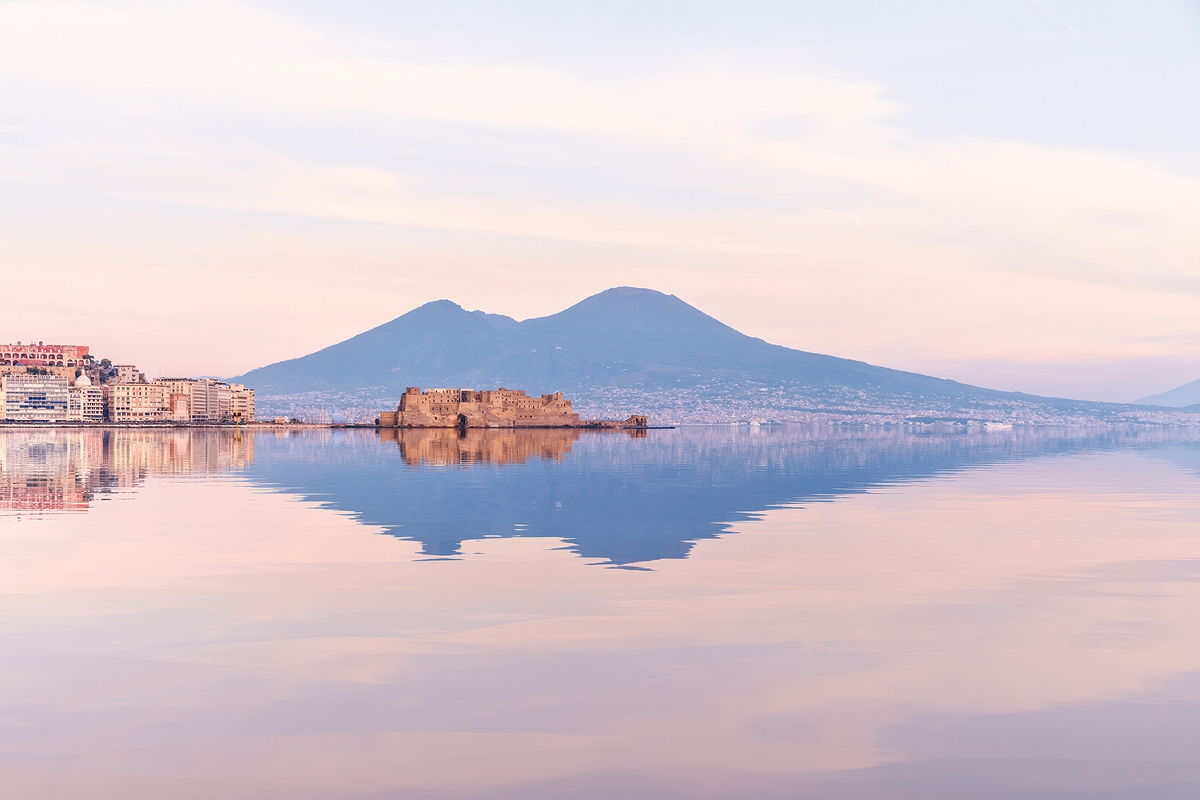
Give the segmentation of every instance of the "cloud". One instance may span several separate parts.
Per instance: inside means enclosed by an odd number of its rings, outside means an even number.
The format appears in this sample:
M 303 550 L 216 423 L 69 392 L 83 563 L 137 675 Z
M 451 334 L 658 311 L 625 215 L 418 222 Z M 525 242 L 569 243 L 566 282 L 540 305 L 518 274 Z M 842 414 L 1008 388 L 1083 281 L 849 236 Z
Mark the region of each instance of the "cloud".
M 730 47 L 633 66 L 545 57 L 534 50 L 521 60 L 420 46 L 421 30 L 409 39 L 326 31 L 300 20 L 234 2 L 182 6 L 12 2 L 0 7 L 0 206 L 8 219 L 0 255 L 16 266 L 56 268 L 84 283 L 100 261 L 119 284 L 91 286 L 106 304 L 212 309 L 230 273 L 245 285 L 289 284 L 287 308 L 241 300 L 235 312 L 275 319 L 239 358 L 270 360 L 322 345 L 439 295 L 506 313 L 549 313 L 606 284 L 655 282 L 751 333 L 788 344 L 917 369 L 984 359 L 1032 362 L 1175 356 L 1175 368 L 1200 354 L 1188 333 L 1200 307 L 1199 177 L 1174 158 L 915 127 L 886 80 L 782 64 Z M 334 269 L 346 309 L 331 308 L 326 287 L 301 285 Z M 445 289 L 423 271 L 438 262 L 458 277 Z M 173 340 L 194 363 L 212 344 Z M 238 371 L 258 363 L 236 360 L 192 371 Z

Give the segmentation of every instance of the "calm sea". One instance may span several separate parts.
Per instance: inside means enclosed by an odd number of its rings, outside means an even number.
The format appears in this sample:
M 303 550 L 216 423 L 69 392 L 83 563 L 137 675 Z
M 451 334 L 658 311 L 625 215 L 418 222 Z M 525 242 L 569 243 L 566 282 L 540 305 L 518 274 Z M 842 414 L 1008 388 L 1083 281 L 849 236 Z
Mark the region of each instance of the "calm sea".
M 592 433 L 569 431 L 481 432 L 270 431 L 0 430 L 0 795 L 6 798 L 235 799 L 530 798 L 1194 798 L 1200 789 L 1200 433 L 1150 429 L 959 432 L 744 428 Z

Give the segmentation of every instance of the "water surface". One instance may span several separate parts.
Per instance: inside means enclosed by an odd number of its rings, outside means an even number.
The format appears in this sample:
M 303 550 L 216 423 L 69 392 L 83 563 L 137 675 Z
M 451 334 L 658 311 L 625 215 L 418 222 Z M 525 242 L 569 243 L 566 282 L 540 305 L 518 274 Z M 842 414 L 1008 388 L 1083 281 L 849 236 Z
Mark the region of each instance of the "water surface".
M 1005 431 L 972 434 L 792 429 L 655 431 L 646 436 L 560 431 L 377 434 L 371 431 L 268 432 L 0 430 L 0 782 L 7 796 L 27 798 L 563 798 L 1194 797 L 1200 781 L 1200 447 L 1192 434 L 1158 430 Z

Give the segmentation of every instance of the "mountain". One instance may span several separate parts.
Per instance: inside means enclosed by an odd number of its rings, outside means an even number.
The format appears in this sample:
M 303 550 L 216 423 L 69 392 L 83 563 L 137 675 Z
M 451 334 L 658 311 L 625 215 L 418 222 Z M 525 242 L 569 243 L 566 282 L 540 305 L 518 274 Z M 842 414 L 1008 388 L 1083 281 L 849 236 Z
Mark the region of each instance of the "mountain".
M 518 322 L 506 316 L 467 311 L 449 300 L 433 301 L 382 325 L 310 355 L 266 366 L 231 379 L 256 388 L 262 408 L 284 409 L 391 402 L 407 387 L 515 387 L 536 393 L 564 390 L 590 413 L 618 413 L 633 406 L 675 421 L 735 421 L 743 419 L 795 419 L 809 412 L 935 414 L 996 418 L 1032 404 L 1052 415 L 1094 416 L 1125 407 L 1007 393 L 831 356 L 790 349 L 743 334 L 673 296 L 646 289 L 619 287 L 596 294 L 557 314 Z
M 620 287 L 597 294 L 557 314 L 519 322 L 506 316 L 467 311 L 449 300 L 432 301 L 383 325 L 309 355 L 259 368 L 231 380 L 253 386 L 263 395 L 329 391 L 387 390 L 398 394 L 406 386 L 512 386 L 538 392 L 585 386 L 638 386 L 644 388 L 691 386 L 713 380 L 799 381 L 809 386 L 841 386 L 962 395 L 995 393 L 958 383 L 778 346 L 742 334 L 675 297 L 650 290 Z
M 1200 379 L 1163 393 L 1149 396 L 1137 401 L 1137 405 L 1158 406 L 1181 408 L 1200 404 Z

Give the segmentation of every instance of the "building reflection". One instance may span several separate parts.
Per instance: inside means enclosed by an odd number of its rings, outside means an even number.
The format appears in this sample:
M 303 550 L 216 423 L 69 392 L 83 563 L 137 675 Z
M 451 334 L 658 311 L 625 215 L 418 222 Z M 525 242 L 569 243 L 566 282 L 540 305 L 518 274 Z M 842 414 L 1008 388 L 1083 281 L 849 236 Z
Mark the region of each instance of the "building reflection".
M 97 496 L 137 487 L 151 475 L 212 474 L 242 469 L 254 463 L 254 434 L 202 429 L 152 430 L 124 429 L 27 429 L 23 430 L 0 430 L 0 512 L 35 512 L 86 511 Z

